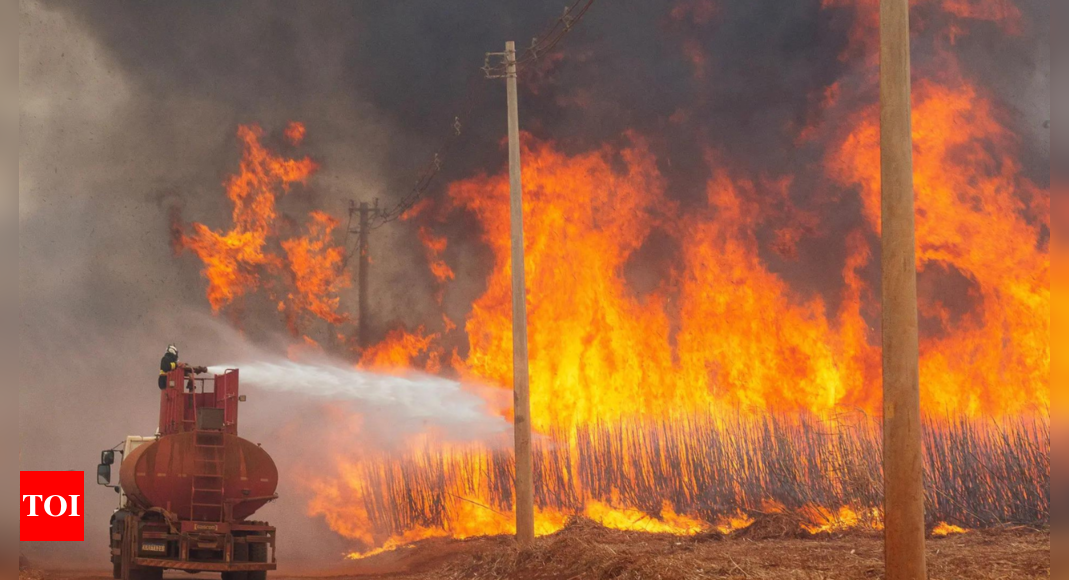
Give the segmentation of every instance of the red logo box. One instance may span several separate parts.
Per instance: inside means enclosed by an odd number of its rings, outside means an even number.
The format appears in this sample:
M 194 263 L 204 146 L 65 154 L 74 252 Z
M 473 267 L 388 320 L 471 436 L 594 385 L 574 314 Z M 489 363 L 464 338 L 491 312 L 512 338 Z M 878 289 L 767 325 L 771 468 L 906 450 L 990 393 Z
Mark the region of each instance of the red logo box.
M 84 472 L 71 471 L 59 472 L 31 472 L 21 471 L 20 476 L 20 541 L 84 541 Z

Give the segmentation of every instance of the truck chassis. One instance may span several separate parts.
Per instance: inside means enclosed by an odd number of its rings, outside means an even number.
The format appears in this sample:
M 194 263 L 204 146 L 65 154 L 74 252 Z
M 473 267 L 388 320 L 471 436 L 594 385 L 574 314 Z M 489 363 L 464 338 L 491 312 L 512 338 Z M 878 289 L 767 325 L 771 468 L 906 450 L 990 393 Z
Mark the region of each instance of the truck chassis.
M 275 528 L 261 522 L 245 522 L 235 523 L 178 521 L 159 511 L 137 512 L 122 508 L 114 514 L 111 521 L 111 549 L 113 568 L 113 577 L 117 580 L 160 580 L 165 569 L 193 572 L 221 572 L 223 580 L 265 580 L 268 571 L 276 570 L 275 551 Z

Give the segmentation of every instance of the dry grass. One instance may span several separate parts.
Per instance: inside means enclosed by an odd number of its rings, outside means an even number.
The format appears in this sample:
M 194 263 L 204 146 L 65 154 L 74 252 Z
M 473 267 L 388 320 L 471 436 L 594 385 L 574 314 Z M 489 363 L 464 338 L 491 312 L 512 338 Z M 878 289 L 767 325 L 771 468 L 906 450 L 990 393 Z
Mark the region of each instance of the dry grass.
M 577 519 L 558 533 L 537 539 L 531 547 L 520 550 L 510 536 L 496 536 L 457 540 L 440 538 L 425 540 L 410 547 L 361 560 L 312 576 L 272 574 L 274 580 L 292 579 L 341 580 L 692 580 L 713 578 L 763 580 L 853 580 L 883 578 L 882 539 L 878 534 L 850 533 L 800 539 L 789 534 L 772 539 L 754 540 L 738 532 L 727 537 L 714 533 L 688 537 L 609 530 L 588 520 Z M 928 559 L 931 580 L 1026 580 L 1050 578 L 1050 531 L 1000 529 L 929 540 Z M 110 573 L 65 572 L 45 575 L 20 575 L 20 580 L 110 580 Z M 188 577 L 182 573 L 167 576 L 172 580 Z M 775 530 L 774 521 L 763 528 Z
M 701 578 L 734 578 L 760 580 L 852 580 L 883 577 L 882 540 L 878 534 L 851 533 L 798 539 L 792 533 L 776 539 L 754 540 L 738 532 L 727 537 L 713 533 L 686 538 L 606 529 L 588 520 L 577 519 L 556 534 L 537 539 L 531 547 L 520 550 L 510 538 L 501 536 L 464 540 L 429 540 L 397 553 L 372 557 L 338 573 L 338 578 L 412 580 L 694 580 Z M 930 579 L 1022 580 L 1050 577 L 1050 532 L 1021 530 L 1001 530 L 966 534 L 928 541 Z
M 812 522 L 812 507 L 830 508 L 821 520 L 834 519 L 837 508 L 849 507 L 863 518 L 877 519 L 882 501 L 881 441 L 879 423 L 862 416 L 840 418 L 833 422 L 804 417 L 759 416 L 715 420 L 696 416 L 666 423 L 593 425 L 539 439 L 535 446 L 535 501 L 539 507 L 579 515 L 590 500 L 638 510 L 657 518 L 665 501 L 674 511 L 712 523 L 738 511 L 760 513 L 769 499 L 787 512 L 804 514 Z M 1046 526 L 1049 522 L 1049 422 L 1043 418 L 1005 422 L 977 421 L 930 422 L 925 431 L 925 479 L 929 525 L 943 521 L 969 528 L 1015 525 Z M 378 533 L 391 537 L 414 527 L 444 527 L 458 518 L 457 507 L 462 497 L 503 513 L 511 512 L 512 453 L 473 447 L 445 455 L 431 446 L 400 455 L 385 455 L 360 464 L 359 490 L 342 500 L 362 503 Z
M 44 574 L 33 569 L 29 561 L 24 555 L 20 553 L 19 558 L 19 580 L 44 580 L 45 578 Z

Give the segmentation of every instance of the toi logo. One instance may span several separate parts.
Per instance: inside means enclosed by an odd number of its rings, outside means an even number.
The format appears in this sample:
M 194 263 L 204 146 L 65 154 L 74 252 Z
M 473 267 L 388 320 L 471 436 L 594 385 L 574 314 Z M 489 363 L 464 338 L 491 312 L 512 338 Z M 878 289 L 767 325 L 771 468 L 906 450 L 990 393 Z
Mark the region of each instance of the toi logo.
M 20 495 L 21 501 L 20 524 L 20 541 L 84 541 L 84 472 L 30 472 L 22 471 L 20 475 Z

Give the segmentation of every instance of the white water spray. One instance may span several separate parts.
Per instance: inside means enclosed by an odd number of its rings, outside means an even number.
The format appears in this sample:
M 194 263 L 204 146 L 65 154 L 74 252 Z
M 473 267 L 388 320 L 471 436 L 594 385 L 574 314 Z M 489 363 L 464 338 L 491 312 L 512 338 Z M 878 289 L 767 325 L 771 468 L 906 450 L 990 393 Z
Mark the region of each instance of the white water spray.
M 208 372 L 220 374 L 227 368 L 239 368 L 241 386 L 277 392 L 287 392 L 334 401 L 351 401 L 357 403 L 363 412 L 381 414 L 399 422 L 418 421 L 452 429 L 461 429 L 471 435 L 486 435 L 501 432 L 508 428 L 508 422 L 490 409 L 501 404 L 502 393 L 500 389 L 462 384 L 456 381 L 413 371 L 400 375 L 384 374 L 356 369 L 344 363 L 325 359 L 312 362 L 299 362 L 261 353 L 238 364 L 212 366 Z

